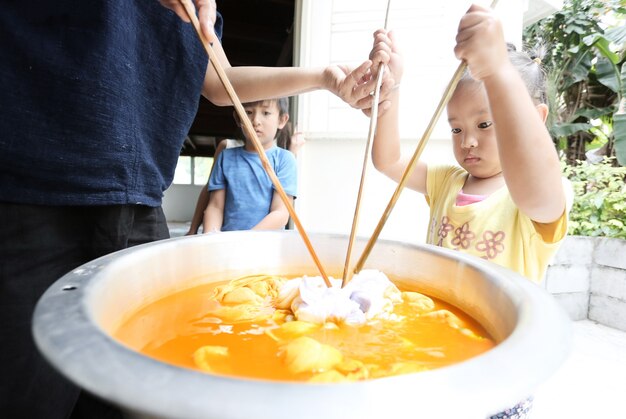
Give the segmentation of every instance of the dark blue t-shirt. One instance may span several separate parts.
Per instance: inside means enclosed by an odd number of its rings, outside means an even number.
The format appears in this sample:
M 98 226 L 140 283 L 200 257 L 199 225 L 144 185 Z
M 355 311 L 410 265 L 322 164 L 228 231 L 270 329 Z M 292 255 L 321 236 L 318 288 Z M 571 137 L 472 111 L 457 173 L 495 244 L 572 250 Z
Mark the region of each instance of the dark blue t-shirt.
M 0 16 L 0 201 L 52 205 L 94 205 L 131 204 L 160 205 L 163 192 L 171 183 L 182 144 L 196 113 L 208 58 L 192 26 L 154 0 L 107 0 L 95 1 L 73 0 L 3 1 Z M 221 38 L 222 21 L 219 15 L 215 30 Z

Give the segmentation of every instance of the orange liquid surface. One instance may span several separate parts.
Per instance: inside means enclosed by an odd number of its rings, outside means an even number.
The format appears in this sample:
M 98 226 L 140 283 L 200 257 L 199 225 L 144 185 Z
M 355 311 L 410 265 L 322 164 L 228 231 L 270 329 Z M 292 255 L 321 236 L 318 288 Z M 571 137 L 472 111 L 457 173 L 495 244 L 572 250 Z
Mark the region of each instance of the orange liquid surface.
M 197 369 L 193 355 L 197 349 L 206 345 L 228 347 L 228 355 L 222 362 L 212 365 L 212 373 L 258 379 L 289 381 L 306 381 L 314 375 L 310 372 L 294 374 L 286 367 L 284 357 L 284 342 L 278 342 L 267 334 L 266 330 L 278 330 L 278 324 L 270 318 L 256 321 L 230 324 L 206 313 L 218 307 L 219 303 L 210 298 L 217 283 L 196 287 L 167 296 L 138 310 L 115 332 L 114 337 L 125 345 L 152 358 L 182 367 Z M 435 303 L 435 310 L 445 309 L 455 314 L 462 323 L 463 328 L 451 327 L 444 319 L 420 316 L 412 306 L 405 302 L 396 305 L 393 313 L 403 317 L 401 321 L 381 320 L 361 326 L 341 325 L 337 328 L 320 328 L 305 335 L 335 348 L 346 357 L 373 366 L 374 370 L 383 371 L 391 365 L 406 362 L 428 369 L 438 368 L 468 359 L 492 348 L 495 344 L 480 325 L 460 310 L 440 300 L 433 299 Z M 368 378 L 384 375 L 371 373 Z

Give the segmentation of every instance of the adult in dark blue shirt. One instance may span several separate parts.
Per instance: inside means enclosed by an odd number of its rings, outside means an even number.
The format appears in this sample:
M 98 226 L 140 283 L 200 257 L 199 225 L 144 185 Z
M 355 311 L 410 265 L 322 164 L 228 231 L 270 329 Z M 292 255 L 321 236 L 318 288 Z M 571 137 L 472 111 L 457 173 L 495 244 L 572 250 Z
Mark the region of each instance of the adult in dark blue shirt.
M 36 352 L 30 332 L 31 315 L 38 298 L 54 280 L 87 261 L 122 248 L 168 237 L 167 225 L 160 205 L 164 190 L 171 184 L 181 145 L 196 113 L 200 94 L 218 105 L 231 104 L 192 27 L 174 13 L 153 0 L 35 1 L 8 0 L 0 8 L 0 254 L 0 376 L 0 417 L 65 418 L 70 413 L 80 391 L 57 375 Z M 328 89 L 355 107 L 369 107 L 372 79 L 365 83 L 370 62 L 365 63 L 353 72 L 338 66 L 316 69 L 292 68 L 231 67 L 217 39 L 221 36 L 222 23 L 213 0 L 197 0 L 205 31 L 214 41 L 214 48 L 242 101 L 287 96 L 316 89 Z M 175 0 L 160 0 L 175 9 Z M 209 32 L 214 23 L 215 35 Z

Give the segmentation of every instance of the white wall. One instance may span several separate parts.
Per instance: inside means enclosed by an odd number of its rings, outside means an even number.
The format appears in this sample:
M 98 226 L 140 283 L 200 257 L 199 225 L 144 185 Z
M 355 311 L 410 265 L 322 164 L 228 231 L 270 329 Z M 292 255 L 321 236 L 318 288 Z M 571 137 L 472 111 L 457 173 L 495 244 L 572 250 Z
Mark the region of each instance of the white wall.
M 306 133 L 307 142 L 299 155 L 299 196 L 296 209 L 306 230 L 350 234 L 369 124 L 366 117 L 327 92 L 314 92 L 300 96 L 296 118 L 298 126 Z M 445 89 L 459 63 L 453 55 L 454 39 L 459 20 L 471 2 L 455 0 L 435 2 L 421 2 L 413 0 L 392 0 L 388 28 L 394 30 L 401 44 L 405 62 L 401 101 L 401 132 L 405 153 L 412 154 Z M 384 24 L 387 0 L 302 0 L 298 5 L 302 18 L 297 39 L 296 56 L 300 66 L 323 66 L 329 63 L 345 63 L 357 65 L 367 58 L 372 44 L 372 33 Z M 428 209 L 422 196 L 406 189 L 402 194 L 380 237 L 412 242 L 424 242 L 428 221 Z M 370 236 L 397 185 L 374 169 L 370 161 L 359 221 L 358 235 Z M 519 45 L 521 37 L 524 0 L 505 0 L 499 2 L 497 10 L 504 22 L 507 39 Z M 445 112 L 422 156 L 430 162 L 453 162 Z
M 190 221 L 193 215 L 198 197 L 203 185 L 178 185 L 173 185 L 165 191 L 163 201 L 163 209 L 167 219 L 170 222 L 183 222 Z

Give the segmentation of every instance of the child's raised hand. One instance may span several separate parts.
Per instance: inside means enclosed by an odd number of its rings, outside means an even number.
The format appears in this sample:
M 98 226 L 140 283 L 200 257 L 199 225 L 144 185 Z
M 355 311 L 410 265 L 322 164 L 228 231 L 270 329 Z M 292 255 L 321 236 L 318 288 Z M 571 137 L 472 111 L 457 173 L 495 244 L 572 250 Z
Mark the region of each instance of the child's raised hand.
M 379 29 L 374 34 L 374 41 L 372 49 L 369 55 L 372 65 L 369 78 L 375 82 L 378 77 L 378 72 L 383 64 L 386 68 L 383 75 L 380 95 L 381 99 L 379 105 L 378 116 L 383 115 L 386 110 L 390 108 L 391 104 L 389 100 L 382 100 L 398 87 L 401 79 L 403 70 L 402 57 L 399 52 L 392 32 L 384 29 Z M 362 109 L 367 116 L 371 115 L 371 107 Z M 374 91 L 370 92 L 373 96 Z
M 457 45 L 454 50 L 456 57 L 466 62 L 473 78 L 477 80 L 483 80 L 496 73 L 502 68 L 510 63 L 508 56 L 501 23 L 491 9 L 476 5 L 472 5 L 460 21 L 456 38 Z
M 398 46 L 392 31 L 388 31 L 384 29 L 379 29 L 374 34 L 374 42 L 369 57 L 373 63 L 372 70 L 373 76 L 376 77 L 381 64 L 387 65 L 386 73 L 389 75 L 384 79 L 384 83 L 390 84 L 389 89 L 393 88 L 397 84 L 399 84 L 402 77 L 403 69 L 403 64 L 402 57 L 399 51 Z

